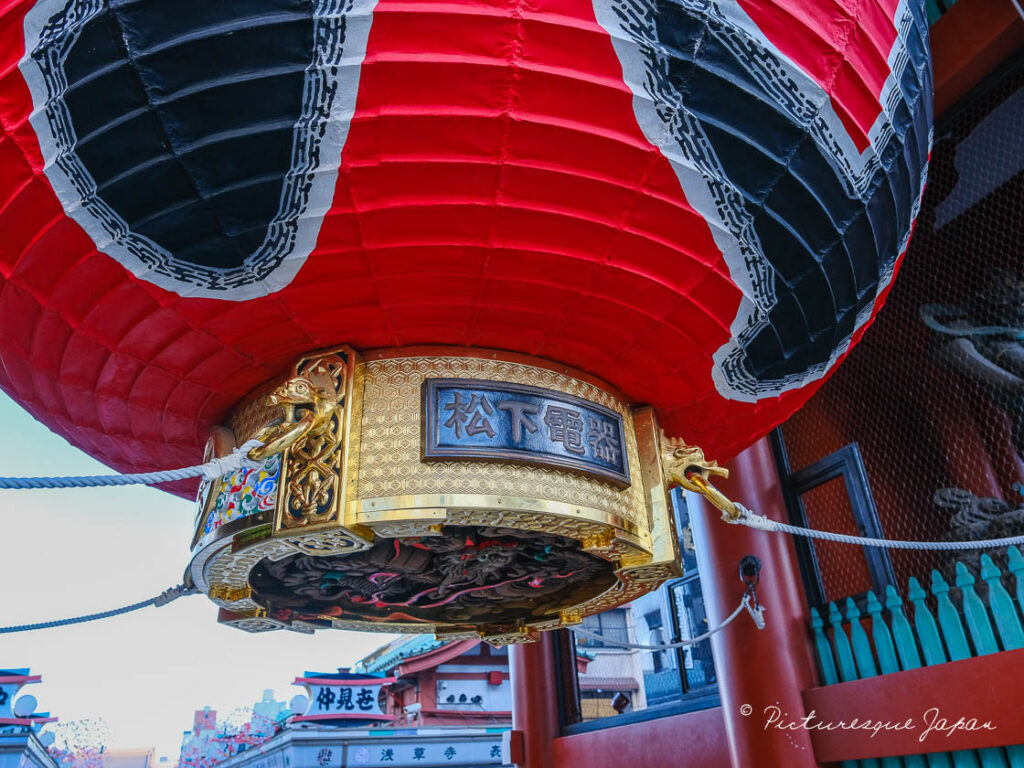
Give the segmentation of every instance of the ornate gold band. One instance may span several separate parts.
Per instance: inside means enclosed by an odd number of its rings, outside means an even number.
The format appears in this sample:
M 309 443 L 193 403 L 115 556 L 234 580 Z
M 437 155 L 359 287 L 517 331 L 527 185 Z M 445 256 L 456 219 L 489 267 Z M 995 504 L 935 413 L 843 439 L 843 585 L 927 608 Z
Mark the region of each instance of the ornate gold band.
M 652 409 L 634 406 L 593 378 L 550 363 L 486 350 L 391 350 L 362 356 L 346 347 L 305 356 L 287 376 L 248 397 L 211 439 L 209 453 L 222 454 L 253 436 L 278 449 L 259 470 L 245 470 L 202 488 L 189 578 L 222 608 L 221 620 L 249 631 L 284 628 L 305 632 L 321 626 L 396 632 L 434 632 L 449 637 L 481 634 L 494 643 L 514 642 L 633 599 L 678 573 L 676 537 L 661 464 L 661 441 Z M 293 562 L 316 574 L 307 605 L 268 588 Z M 425 598 L 398 600 L 400 579 L 422 586 L 429 577 L 438 582 Z M 525 610 L 528 584 L 552 584 L 536 611 Z M 536 559 L 536 575 L 505 578 L 523 568 L 523 557 Z M 466 537 L 465 551 L 453 552 L 445 537 Z M 490 608 L 473 614 L 482 597 L 491 598 Z M 328 607 L 327 594 L 348 596 Z M 556 581 L 580 581 L 572 590 Z M 386 556 L 388 565 L 369 573 Z M 420 564 L 430 551 L 433 565 Z

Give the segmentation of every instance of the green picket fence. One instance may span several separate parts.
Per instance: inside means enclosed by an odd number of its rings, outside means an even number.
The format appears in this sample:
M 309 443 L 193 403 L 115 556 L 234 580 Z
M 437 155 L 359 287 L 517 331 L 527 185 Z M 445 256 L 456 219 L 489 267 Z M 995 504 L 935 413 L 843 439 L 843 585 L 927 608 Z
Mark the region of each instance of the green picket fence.
M 885 598 L 888 620 L 874 592 L 868 592 L 865 616 L 850 597 L 845 602 L 845 618 L 834 602 L 829 604 L 826 620 L 812 607 L 811 623 L 823 683 L 827 685 L 870 677 L 1024 647 L 1024 632 L 1018 607 L 1024 606 L 1024 558 L 1015 546 L 1008 549 L 1008 570 L 1015 579 L 1015 596 L 1011 596 L 1003 584 L 1004 575 L 987 554 L 981 556 L 981 578 L 987 587 L 987 606 L 975 589 L 976 578 L 964 563 L 957 561 L 955 585 L 962 597 L 962 611 L 958 611 L 949 597 L 951 588 L 938 571 L 932 571 L 931 594 L 935 599 L 936 615 L 925 602 L 928 596 L 916 578 L 910 578 L 907 600 L 912 606 L 912 625 L 905 612 L 904 601 L 892 586 L 887 587 Z M 845 768 L 1024 768 L 1024 745 L 843 762 Z M 870 624 L 871 639 L 865 630 L 865 622 Z

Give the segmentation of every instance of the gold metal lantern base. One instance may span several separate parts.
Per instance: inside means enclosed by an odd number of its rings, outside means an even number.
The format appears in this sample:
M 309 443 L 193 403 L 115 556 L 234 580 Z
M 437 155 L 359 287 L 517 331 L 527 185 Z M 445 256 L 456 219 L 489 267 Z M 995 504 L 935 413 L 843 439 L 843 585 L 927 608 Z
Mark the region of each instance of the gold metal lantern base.
M 661 457 L 659 430 L 651 408 L 633 406 L 601 381 L 549 362 L 490 350 L 408 349 L 358 353 L 345 347 L 304 356 L 288 375 L 249 396 L 210 438 L 207 455 L 224 455 L 253 437 L 263 440 L 259 469 L 246 469 L 200 488 L 197 525 L 187 578 L 220 606 L 220 621 L 252 632 L 279 629 L 307 632 L 320 628 L 433 633 L 447 637 L 482 636 L 494 645 L 530 641 L 537 631 L 578 623 L 585 616 L 631 601 L 679 573 L 676 537 Z

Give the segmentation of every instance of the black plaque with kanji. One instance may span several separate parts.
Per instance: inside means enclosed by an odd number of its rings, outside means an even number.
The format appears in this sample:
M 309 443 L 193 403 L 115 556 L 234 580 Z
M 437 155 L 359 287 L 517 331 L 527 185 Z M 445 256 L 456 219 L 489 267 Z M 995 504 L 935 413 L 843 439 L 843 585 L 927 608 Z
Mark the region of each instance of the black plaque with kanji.
M 534 464 L 577 471 L 624 487 L 630 484 L 624 425 L 620 414 L 602 405 L 553 390 L 504 382 L 468 379 L 427 379 L 423 386 L 423 460 L 469 460 Z

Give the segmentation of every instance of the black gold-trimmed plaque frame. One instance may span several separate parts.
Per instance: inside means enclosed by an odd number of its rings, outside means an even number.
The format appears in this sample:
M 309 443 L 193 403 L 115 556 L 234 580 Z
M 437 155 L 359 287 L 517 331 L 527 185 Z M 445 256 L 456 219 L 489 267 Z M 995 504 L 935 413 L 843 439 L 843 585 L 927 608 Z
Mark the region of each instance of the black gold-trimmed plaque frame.
M 473 379 L 429 378 L 422 384 L 422 461 L 476 461 L 532 465 L 574 471 L 624 489 L 631 484 L 626 448 L 626 436 L 622 416 L 609 408 L 585 399 L 546 388 L 500 381 Z M 451 413 L 445 420 L 445 409 Z

